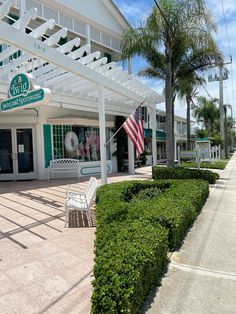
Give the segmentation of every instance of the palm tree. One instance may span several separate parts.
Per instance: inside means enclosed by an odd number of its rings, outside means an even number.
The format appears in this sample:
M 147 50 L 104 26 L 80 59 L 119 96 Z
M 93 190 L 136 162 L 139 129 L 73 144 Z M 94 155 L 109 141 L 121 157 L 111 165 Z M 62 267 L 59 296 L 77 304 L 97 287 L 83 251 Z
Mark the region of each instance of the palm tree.
M 187 150 L 191 150 L 191 105 L 195 106 L 194 101 L 193 99 L 198 95 L 197 91 L 198 87 L 202 85 L 205 81 L 203 78 L 196 76 L 194 72 L 186 76 L 179 79 L 178 84 L 177 83 L 175 88 L 177 93 L 180 98 L 185 98 L 187 107 L 186 115 L 187 125 Z
M 219 107 L 217 106 L 219 101 L 215 98 L 209 99 L 203 96 L 199 96 L 197 99 L 197 105 L 194 109 L 194 116 L 195 116 L 198 123 L 202 122 L 205 128 L 209 133 L 211 136 L 215 135 L 217 121 L 219 121 Z
M 125 32 L 123 37 L 122 52 L 122 58 L 129 58 L 136 55 L 144 57 L 148 63 L 148 67 L 139 74 L 152 78 L 157 78 L 165 80 L 165 99 L 167 130 L 166 150 L 167 158 L 167 166 L 170 167 L 174 166 L 174 98 L 175 100 L 174 86 L 179 60 L 184 56 L 189 56 L 190 52 L 197 48 L 199 51 L 208 47 L 217 54 L 218 51 L 210 33 L 215 28 L 215 24 L 209 12 L 206 8 L 203 0 L 160 0 L 159 5 L 161 11 L 154 7 L 152 12 L 145 22 L 137 28 L 132 28 Z M 188 63 L 188 71 L 192 70 L 192 64 Z M 211 62 L 210 58 L 206 59 L 208 66 Z

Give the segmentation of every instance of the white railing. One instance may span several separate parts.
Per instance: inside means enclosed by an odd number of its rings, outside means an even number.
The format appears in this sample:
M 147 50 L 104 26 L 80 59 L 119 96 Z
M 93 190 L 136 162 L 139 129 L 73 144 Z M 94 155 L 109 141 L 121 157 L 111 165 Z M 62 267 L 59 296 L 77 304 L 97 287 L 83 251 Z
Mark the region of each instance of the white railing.
M 166 123 L 163 123 L 157 122 L 157 129 L 158 131 L 162 131 L 166 132 Z
M 175 121 L 175 127 L 174 129 L 176 134 L 184 136 L 187 135 L 187 126 L 186 124 L 176 123 Z

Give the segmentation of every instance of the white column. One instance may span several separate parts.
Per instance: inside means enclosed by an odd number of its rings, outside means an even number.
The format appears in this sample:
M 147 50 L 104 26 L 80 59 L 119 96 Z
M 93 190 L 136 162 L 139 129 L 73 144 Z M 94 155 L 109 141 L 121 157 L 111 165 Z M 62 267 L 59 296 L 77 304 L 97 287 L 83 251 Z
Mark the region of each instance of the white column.
M 128 136 L 128 162 L 129 172 L 130 174 L 134 174 L 135 173 L 134 160 L 134 145 Z
M 157 128 L 156 121 L 156 111 L 155 104 L 152 110 L 152 153 L 153 161 L 153 165 L 156 165 L 157 161 L 157 149 L 156 132 Z
M 134 145 L 128 136 L 128 161 L 129 173 L 131 174 L 135 174 L 134 159 L 135 161 L 134 154 Z M 128 73 L 131 74 L 132 74 L 132 67 L 131 58 L 129 58 L 128 61 Z
M 106 145 L 105 147 L 106 142 L 106 138 L 105 119 L 105 111 L 104 92 L 104 86 L 100 84 L 98 86 L 98 100 L 99 120 L 100 140 L 100 148 L 101 168 L 101 175 L 102 185 L 108 184 L 107 183 L 107 173 L 106 154 Z
M 37 165 L 34 166 L 37 168 L 37 173 L 38 179 L 42 179 L 46 178 L 44 162 L 44 143 L 43 126 L 44 120 L 42 119 L 41 108 L 42 107 L 38 107 L 38 113 L 37 122 L 35 128 L 35 137 L 36 143 L 35 147 L 36 151 L 34 153 L 36 154 L 37 158 Z
M 90 45 L 91 45 L 91 37 L 90 28 L 90 24 L 87 24 L 86 27 L 86 43 Z M 91 54 L 91 51 L 90 52 Z
M 130 57 L 128 60 L 128 73 L 131 74 L 132 74 L 132 62 Z
M 19 3 L 20 18 L 26 11 L 26 1 L 24 0 L 20 0 Z
M 176 137 L 174 142 L 175 142 L 174 146 L 175 144 L 174 151 L 174 157 L 176 161 L 177 159 L 177 140 Z

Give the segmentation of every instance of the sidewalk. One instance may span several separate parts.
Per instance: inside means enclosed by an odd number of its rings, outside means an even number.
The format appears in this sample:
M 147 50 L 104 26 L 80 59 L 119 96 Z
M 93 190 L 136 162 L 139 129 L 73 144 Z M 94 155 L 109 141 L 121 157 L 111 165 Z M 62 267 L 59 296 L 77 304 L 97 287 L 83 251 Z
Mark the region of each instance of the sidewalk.
M 167 272 L 162 281 L 162 285 L 158 290 L 156 295 L 146 307 L 146 313 L 151 314 L 201 314 L 231 314 L 236 313 L 236 192 L 236 154 L 234 154 L 227 167 L 221 174 L 220 178 L 215 186 L 211 188 L 210 196 L 201 213 L 186 238 L 180 250 L 172 254 Z
M 93 268 L 95 229 L 86 223 L 86 218 L 77 212 L 72 221 L 75 228 L 64 228 L 64 207 L 67 185 L 77 183 L 76 179 L 56 179 L 58 180 L 42 181 L 38 180 L 17 182 L 0 182 L 0 314 L 7 314 L 67 314 L 71 313 L 86 314 L 90 312 L 92 288 L 91 284 Z M 125 173 L 108 175 L 108 183 L 129 180 L 151 178 L 151 167 L 137 168 L 135 175 Z M 89 176 L 79 179 L 78 191 L 82 192 L 86 187 Z M 100 186 L 102 180 L 98 180 Z

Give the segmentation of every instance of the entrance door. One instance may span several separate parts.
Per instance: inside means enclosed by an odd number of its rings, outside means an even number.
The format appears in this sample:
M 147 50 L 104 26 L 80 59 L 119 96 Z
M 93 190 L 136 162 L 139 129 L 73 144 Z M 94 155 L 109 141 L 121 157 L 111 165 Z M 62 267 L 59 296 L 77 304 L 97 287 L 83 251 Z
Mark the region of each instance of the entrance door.
M 36 179 L 35 163 L 34 144 L 33 128 L 10 128 L 8 129 L 0 129 L 0 180 L 6 180 L 29 179 Z
M 5 175 L 6 177 L 10 175 L 10 176 L 13 175 L 13 162 L 12 155 L 13 157 L 12 144 L 12 130 L 10 129 L 0 129 L 0 177 Z

